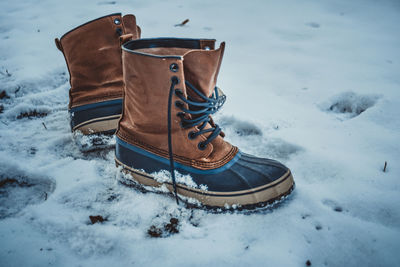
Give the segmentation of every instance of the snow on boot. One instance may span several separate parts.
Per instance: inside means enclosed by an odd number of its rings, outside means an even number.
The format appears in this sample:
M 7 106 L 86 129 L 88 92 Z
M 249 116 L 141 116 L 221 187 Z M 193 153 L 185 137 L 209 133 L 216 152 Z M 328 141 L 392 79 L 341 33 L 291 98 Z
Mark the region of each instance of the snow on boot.
M 249 209 L 269 204 L 289 194 L 295 185 L 289 169 L 277 161 L 257 157 L 243 153 L 236 147 L 225 141 L 220 128 L 212 121 L 211 117 L 223 103 L 215 85 L 223 56 L 225 43 L 222 43 L 218 49 L 214 48 L 215 40 L 168 38 L 132 40 L 124 44 L 122 55 L 125 88 L 124 97 L 123 112 L 116 135 L 116 164 L 122 166 L 124 172 L 128 172 L 132 180 L 144 186 L 162 187 L 164 185 L 175 194 L 176 199 L 196 200 L 206 207 L 215 208 L 239 207 Z
M 66 33 L 59 39 L 55 39 L 57 48 L 64 54 L 65 60 L 70 74 L 69 109 L 71 119 L 70 122 L 72 131 L 79 131 L 84 134 L 101 133 L 114 133 L 117 127 L 118 122 L 122 109 L 123 83 L 122 76 L 121 47 L 121 43 L 127 40 L 140 38 L 140 29 L 136 24 L 136 19 L 134 15 L 126 15 L 122 17 L 120 13 L 116 13 L 102 17 L 86 23 Z

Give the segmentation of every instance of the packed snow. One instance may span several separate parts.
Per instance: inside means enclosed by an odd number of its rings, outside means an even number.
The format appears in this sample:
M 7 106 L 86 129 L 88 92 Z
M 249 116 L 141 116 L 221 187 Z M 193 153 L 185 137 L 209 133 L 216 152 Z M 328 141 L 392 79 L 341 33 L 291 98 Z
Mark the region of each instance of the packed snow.
M 0 1 L 0 266 L 308 266 L 398 266 L 400 261 L 400 1 L 345 0 L 327 1 L 310 0 L 256 1 L 142 1 L 128 0 L 106 1 L 77 1 L 30 0 L 30 1 Z M 227 96 L 227 101 L 215 119 L 223 128 L 227 139 L 245 152 L 282 161 L 291 168 L 297 186 L 290 197 L 273 208 L 255 212 L 238 212 L 219 213 L 177 206 L 173 195 L 160 192 L 147 192 L 119 183 L 120 173 L 114 162 L 113 139 L 106 141 L 111 145 L 95 151 L 87 151 L 87 145 L 97 141 L 70 134 L 68 109 L 68 72 L 62 55 L 54 46 L 54 38 L 87 21 L 116 12 L 135 14 L 143 37 L 194 37 L 214 38 L 227 44 L 218 83 Z M 186 18 L 190 21 L 177 28 Z

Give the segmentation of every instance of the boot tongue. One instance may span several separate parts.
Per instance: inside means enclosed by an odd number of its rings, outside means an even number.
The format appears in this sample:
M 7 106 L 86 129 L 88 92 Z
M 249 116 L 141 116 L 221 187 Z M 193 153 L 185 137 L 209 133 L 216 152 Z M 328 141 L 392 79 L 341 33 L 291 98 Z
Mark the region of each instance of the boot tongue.
M 191 83 L 193 86 L 207 97 L 210 97 L 214 91 L 215 86 L 223 55 L 225 46 L 225 44 L 223 41 L 219 49 L 213 50 L 195 50 L 191 51 L 184 55 L 184 60 L 183 60 L 185 80 Z M 196 100 L 203 101 L 199 96 L 188 87 L 187 87 L 187 94 Z

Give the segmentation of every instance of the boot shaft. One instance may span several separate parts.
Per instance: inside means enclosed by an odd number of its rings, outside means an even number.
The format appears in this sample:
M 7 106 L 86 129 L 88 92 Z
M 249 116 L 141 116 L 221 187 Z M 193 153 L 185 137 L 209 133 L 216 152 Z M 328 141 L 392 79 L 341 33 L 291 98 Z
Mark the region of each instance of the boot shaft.
M 201 134 L 193 138 L 189 137 L 192 132 L 199 132 L 198 127 L 183 127 L 181 119 L 178 115 L 183 113 L 178 103 L 179 99 L 175 94 L 175 88 L 179 89 L 185 98 L 196 100 L 201 99 L 185 82 L 188 82 L 205 96 L 209 97 L 213 94 L 224 50 L 224 42 L 218 49 L 214 49 L 215 40 L 164 38 L 157 39 L 142 39 L 129 42 L 124 45 L 122 54 L 125 89 L 123 112 L 119 125 L 117 136 L 127 141 L 159 155 L 167 157 L 168 151 L 168 114 L 170 110 L 172 122 L 171 127 L 173 151 L 177 160 L 190 165 L 195 165 L 200 168 L 214 168 L 222 165 L 229 161 L 237 152 L 237 148 L 224 141 L 222 137 L 218 135 L 207 147 L 199 148 L 200 143 L 206 141 L 211 133 Z M 171 80 L 175 76 L 179 82 L 171 88 Z M 168 103 L 171 89 L 174 91 L 171 99 L 172 103 Z M 188 104 L 182 103 L 184 109 L 189 109 Z M 185 114 L 186 118 L 193 118 L 192 115 Z M 209 124 L 205 128 L 212 128 Z
M 70 75 L 70 108 L 93 103 L 121 98 L 123 94 L 122 67 L 121 57 L 120 38 L 121 35 L 128 36 L 132 39 L 136 39 L 140 37 L 140 29 L 136 24 L 136 19 L 134 15 L 126 15 L 122 17 L 121 14 L 117 13 L 102 17 L 84 24 L 74 29 L 63 35 L 60 39 L 56 39 L 56 45 L 64 55 Z

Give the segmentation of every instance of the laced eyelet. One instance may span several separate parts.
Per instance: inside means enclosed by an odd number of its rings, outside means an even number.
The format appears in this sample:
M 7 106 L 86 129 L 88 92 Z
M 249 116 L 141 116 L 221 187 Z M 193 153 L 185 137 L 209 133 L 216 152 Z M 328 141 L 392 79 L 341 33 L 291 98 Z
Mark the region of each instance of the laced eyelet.
M 178 64 L 174 63 L 173 62 L 170 66 L 170 69 L 171 71 L 176 73 L 177 71 L 178 73 L 179 68 Z
M 180 81 L 178 77 L 176 76 L 172 76 L 171 78 L 171 82 L 175 84 L 179 84 Z
M 176 94 L 174 95 L 183 95 L 183 94 L 182 90 L 178 89 L 175 89 L 174 93 Z
M 175 106 L 179 108 L 182 108 L 184 104 L 183 102 L 179 101 L 175 101 Z
M 207 146 L 208 145 L 204 144 L 204 142 L 199 142 L 198 144 L 198 148 L 201 150 L 205 150 Z
M 188 138 L 191 140 L 195 139 L 197 137 L 196 132 L 192 131 L 191 130 L 188 134 Z

